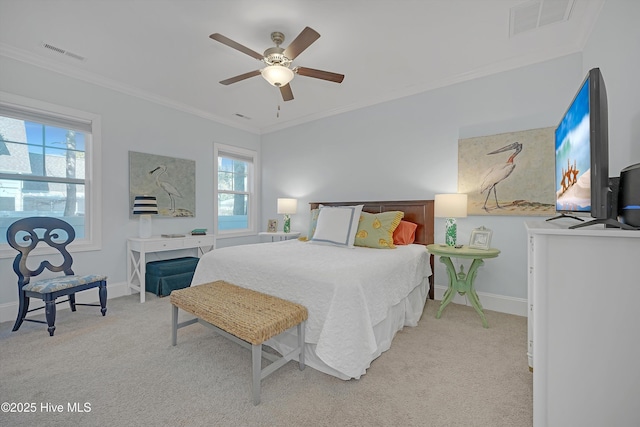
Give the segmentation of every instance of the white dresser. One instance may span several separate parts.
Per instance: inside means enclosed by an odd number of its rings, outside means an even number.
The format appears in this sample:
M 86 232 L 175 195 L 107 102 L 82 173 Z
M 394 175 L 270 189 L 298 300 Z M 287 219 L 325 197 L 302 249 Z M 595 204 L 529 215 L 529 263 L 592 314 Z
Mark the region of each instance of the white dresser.
M 145 285 L 146 263 L 146 255 L 150 253 L 179 250 L 188 249 L 196 249 L 198 256 L 206 252 L 215 248 L 215 239 L 214 235 L 209 234 L 195 236 L 189 235 L 172 238 L 158 236 L 154 236 L 150 238 L 127 238 L 127 277 L 129 288 L 140 293 L 140 303 L 145 302 Z
M 598 228 L 567 229 L 567 223 L 557 222 L 532 221 L 526 223 L 528 238 L 528 272 L 529 324 L 528 347 L 529 366 L 533 368 L 533 412 L 534 426 L 624 426 L 639 425 L 640 417 L 640 300 L 640 231 Z

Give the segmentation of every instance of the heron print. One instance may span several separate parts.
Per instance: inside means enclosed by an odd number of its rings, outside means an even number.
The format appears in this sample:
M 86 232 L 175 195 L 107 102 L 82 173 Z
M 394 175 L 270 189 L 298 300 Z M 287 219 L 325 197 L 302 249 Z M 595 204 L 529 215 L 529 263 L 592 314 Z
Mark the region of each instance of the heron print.
M 161 189 L 166 193 L 170 200 L 170 212 L 175 213 L 176 209 L 175 199 L 176 197 L 181 198 L 182 196 L 178 189 L 174 185 L 168 181 L 167 167 L 164 165 L 160 165 L 155 168 L 148 173 L 154 175 L 155 173 L 155 182 L 157 187 Z
M 195 217 L 195 161 L 142 153 L 130 152 L 130 186 L 131 198 L 138 194 L 153 195 L 157 197 L 159 215 L 166 217 Z
M 515 150 L 509 157 L 506 162 L 496 164 L 492 166 L 484 172 L 481 182 L 480 191 L 482 193 L 487 192 L 483 208 L 485 211 L 490 212 L 486 205 L 492 190 L 494 195 L 496 208 L 501 208 L 498 201 L 496 186 L 511 175 L 516 166 L 514 160 L 517 155 L 522 151 L 522 144 L 518 142 L 514 142 L 497 150 L 491 151 L 488 155 L 498 154 L 506 151 Z
M 554 215 L 554 145 L 553 141 L 554 127 L 530 130 L 464 139 L 459 140 L 458 149 L 458 192 L 468 194 L 468 215 Z

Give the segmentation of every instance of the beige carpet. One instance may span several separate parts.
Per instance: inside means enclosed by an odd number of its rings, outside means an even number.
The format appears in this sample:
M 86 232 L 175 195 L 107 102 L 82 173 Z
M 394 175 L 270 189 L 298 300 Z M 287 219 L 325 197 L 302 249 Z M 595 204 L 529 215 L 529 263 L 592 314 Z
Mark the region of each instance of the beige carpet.
M 526 353 L 526 318 L 486 311 L 490 328 L 485 330 L 473 308 L 454 304 L 447 307 L 441 319 L 434 318 L 439 301 L 428 301 L 422 320 L 416 328 L 406 328 L 397 334 L 390 350 L 380 356 L 360 380 L 342 381 L 309 368 L 299 372 L 297 362 L 290 362 L 262 382 L 261 405 L 252 406 L 250 383 L 251 352 L 198 324 L 179 330 L 177 347 L 170 346 L 171 310 L 168 298 L 159 299 L 149 295 L 146 303 L 140 304 L 136 295 L 109 300 L 107 316 L 102 318 L 97 307 L 78 307 L 78 311 L 59 310 L 55 337 L 49 338 L 45 325 L 27 322 L 16 332 L 10 332 L 14 322 L 0 323 L 0 402 L 35 404 L 35 413 L 10 413 L 0 412 L 0 425 L 7 426 L 228 426 L 510 426 L 532 426 L 532 374 L 528 371 Z M 62 412 L 52 410 L 62 404 Z M 75 406 L 85 412 L 70 411 Z

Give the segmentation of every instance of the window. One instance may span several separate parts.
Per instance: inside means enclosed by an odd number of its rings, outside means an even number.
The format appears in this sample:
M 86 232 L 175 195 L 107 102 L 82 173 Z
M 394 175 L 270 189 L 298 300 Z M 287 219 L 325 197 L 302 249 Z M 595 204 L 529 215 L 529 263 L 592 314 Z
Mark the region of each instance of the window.
M 214 222 L 215 232 L 218 237 L 233 237 L 251 235 L 257 233 L 256 220 L 258 208 L 255 190 L 257 186 L 257 167 L 258 163 L 257 152 L 250 150 L 219 144 L 214 144 L 215 166 L 214 174 L 216 182 L 214 188 Z
M 60 218 L 71 224 L 76 232 L 76 239 L 71 247 L 74 251 L 100 249 L 100 190 L 98 174 L 100 147 L 100 120 L 99 116 L 5 93 L 0 94 L 0 255 L 12 257 L 16 251 L 9 247 L 6 240 L 6 230 L 10 224 L 20 218 L 32 216 L 50 216 Z

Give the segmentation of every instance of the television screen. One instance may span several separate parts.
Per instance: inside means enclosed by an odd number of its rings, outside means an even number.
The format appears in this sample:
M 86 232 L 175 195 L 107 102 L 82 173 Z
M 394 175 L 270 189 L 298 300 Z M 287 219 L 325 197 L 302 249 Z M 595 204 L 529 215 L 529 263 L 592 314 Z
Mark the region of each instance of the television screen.
M 587 77 L 555 131 L 555 152 L 556 158 L 555 169 L 556 212 L 591 212 L 591 158 L 589 77 Z
M 598 224 L 603 224 L 608 227 L 631 228 L 617 220 L 617 206 L 611 206 L 614 200 L 608 173 L 608 109 L 606 88 L 600 68 L 593 68 L 588 73 L 570 105 L 556 129 L 555 136 L 555 155 L 556 211 L 562 214 L 549 220 L 565 217 L 574 218 L 584 222 L 569 227 L 575 228 Z M 577 216 L 568 215 L 568 213 L 589 213 L 593 220 L 586 222 Z

